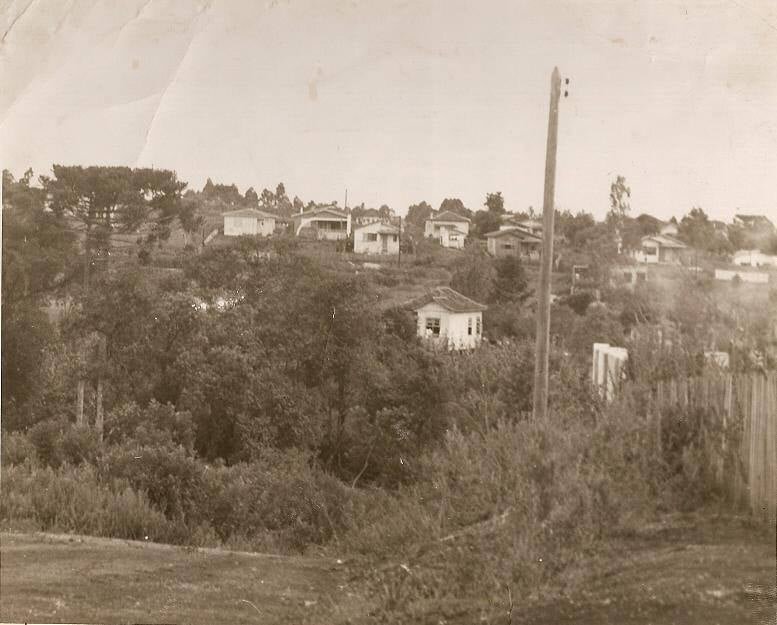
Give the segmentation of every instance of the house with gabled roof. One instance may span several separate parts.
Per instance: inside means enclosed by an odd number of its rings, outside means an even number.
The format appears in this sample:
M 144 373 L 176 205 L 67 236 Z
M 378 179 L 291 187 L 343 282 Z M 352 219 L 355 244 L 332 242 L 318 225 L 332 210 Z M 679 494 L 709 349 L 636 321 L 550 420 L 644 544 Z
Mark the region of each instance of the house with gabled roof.
M 691 249 L 679 240 L 669 235 L 662 234 L 642 236 L 641 243 L 641 249 L 635 251 L 633 254 L 634 259 L 642 263 L 652 263 L 685 264 L 689 259 Z
M 295 236 L 305 236 L 319 240 L 342 240 L 348 238 L 351 232 L 351 215 L 333 206 L 326 206 L 299 213 L 292 217 Z
M 516 256 L 534 260 L 539 259 L 542 243 L 542 237 L 518 227 L 501 227 L 497 231 L 486 233 L 487 247 L 488 253 L 495 257 Z
M 450 211 L 445 211 L 432 215 L 425 223 L 424 236 L 435 240 L 440 243 L 443 247 L 450 248 L 460 249 L 464 247 L 464 242 L 469 233 L 470 219 Z
M 465 350 L 477 348 L 482 340 L 483 325 L 482 314 L 487 308 L 485 305 L 478 303 L 448 287 L 441 286 L 431 289 L 424 295 L 409 303 L 409 307 L 415 312 L 417 325 L 417 334 L 431 345 L 451 350 Z
M 276 216 L 272 214 L 252 208 L 245 208 L 227 212 L 222 214 L 223 220 L 224 236 L 237 236 L 248 235 L 255 236 L 259 235 L 264 236 L 269 236 L 273 234 L 276 226 Z
M 377 221 L 362 225 L 354 228 L 354 253 L 365 254 L 393 254 L 395 255 L 399 253 L 399 243 L 400 232 L 398 227 L 381 221 Z

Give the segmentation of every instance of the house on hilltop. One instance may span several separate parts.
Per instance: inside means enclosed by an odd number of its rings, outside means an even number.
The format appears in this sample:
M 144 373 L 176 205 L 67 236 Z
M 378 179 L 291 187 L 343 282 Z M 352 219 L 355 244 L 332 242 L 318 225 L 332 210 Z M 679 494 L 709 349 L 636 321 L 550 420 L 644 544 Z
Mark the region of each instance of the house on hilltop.
M 438 242 L 444 247 L 449 248 L 462 249 L 464 246 L 464 242 L 469 233 L 470 220 L 449 210 L 435 215 L 426 220 L 424 234 L 425 238 L 432 238 Z
M 317 208 L 294 215 L 292 219 L 295 236 L 306 236 L 320 240 L 342 240 L 347 238 L 351 231 L 351 215 L 333 206 Z
M 272 235 L 276 226 L 276 216 L 257 209 L 250 208 L 246 208 L 223 213 L 224 233 L 225 236 L 257 235 L 266 236 Z
M 362 254 L 399 254 L 399 227 L 379 221 L 376 221 L 354 228 L 354 252 Z
M 431 345 L 443 347 L 452 350 L 462 350 L 473 349 L 479 346 L 482 339 L 482 313 L 487 307 L 474 301 L 448 287 L 435 287 L 426 294 L 410 303 L 409 307 L 415 311 L 418 336 L 428 341 Z
M 373 208 L 369 208 L 359 212 L 361 213 L 353 220 L 359 225 L 366 225 L 378 222 L 384 221 L 380 213 L 377 209 Z
M 733 223 L 736 225 L 749 229 L 758 231 L 775 232 L 775 225 L 764 215 L 754 215 L 738 214 L 734 216 Z
M 487 240 L 487 249 L 490 255 L 497 257 L 512 256 L 517 256 L 535 260 L 540 258 L 540 254 L 542 243 L 542 237 L 521 228 L 515 227 L 500 227 L 500 230 L 484 234 Z
M 740 250 L 734 253 L 733 258 L 733 264 L 740 266 L 750 266 L 754 267 L 763 266 L 773 266 L 777 267 L 777 256 L 766 254 L 758 250 L 755 249 L 751 250 Z

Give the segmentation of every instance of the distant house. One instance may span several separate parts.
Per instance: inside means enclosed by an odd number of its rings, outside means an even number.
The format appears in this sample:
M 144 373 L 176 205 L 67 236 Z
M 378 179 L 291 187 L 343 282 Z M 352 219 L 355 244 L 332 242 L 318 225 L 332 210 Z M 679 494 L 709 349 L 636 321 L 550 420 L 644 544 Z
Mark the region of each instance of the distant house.
M 354 220 L 357 224 L 362 225 L 366 225 L 374 223 L 383 221 L 379 211 L 373 208 L 370 208 L 363 211 Z
M 672 237 L 676 237 L 679 234 L 678 225 L 672 222 L 668 222 L 668 223 L 662 226 L 659 231 L 660 234 Z
M 541 237 L 543 232 L 543 225 L 542 221 L 531 219 L 518 219 L 513 217 L 504 220 L 500 228 L 507 229 L 505 228 L 517 227 L 529 232 L 530 233 Z
M 687 261 L 690 252 L 690 248 L 680 241 L 669 235 L 658 234 L 642 237 L 641 242 L 641 249 L 637 250 L 633 253 L 634 258 L 639 262 L 644 263 L 657 263 L 682 264 Z
M 736 214 L 733 220 L 735 225 L 741 226 L 749 229 L 770 232 L 775 232 L 775 225 L 764 215 L 758 215 Z
M 351 231 L 351 220 L 350 215 L 334 207 L 321 207 L 297 214 L 292 218 L 295 236 L 307 236 L 320 240 L 342 240 L 347 238 Z
M 486 234 L 488 252 L 493 256 L 497 257 L 510 256 L 516 256 L 525 257 L 531 259 L 539 259 L 542 242 L 541 237 L 521 228 L 515 227 L 504 227 L 497 231 L 491 232 Z
M 389 224 L 376 221 L 354 228 L 354 252 L 362 254 L 398 254 L 399 250 L 399 228 Z
M 257 235 L 266 236 L 273 234 L 276 226 L 276 216 L 253 208 L 246 208 L 227 212 L 223 214 L 225 236 Z
M 738 250 L 733 257 L 733 264 L 740 266 L 750 266 L 754 267 L 763 266 L 777 266 L 777 256 L 766 254 L 758 250 Z
M 410 307 L 415 311 L 417 319 L 417 335 L 433 344 L 452 350 L 475 349 L 482 341 L 482 313 L 487 307 L 468 298 L 448 287 L 436 287 L 420 298 L 411 303 Z
M 443 247 L 460 249 L 464 247 L 464 242 L 469 232 L 470 220 L 451 211 L 444 211 L 433 216 L 425 221 L 424 237 L 432 238 L 440 243 Z

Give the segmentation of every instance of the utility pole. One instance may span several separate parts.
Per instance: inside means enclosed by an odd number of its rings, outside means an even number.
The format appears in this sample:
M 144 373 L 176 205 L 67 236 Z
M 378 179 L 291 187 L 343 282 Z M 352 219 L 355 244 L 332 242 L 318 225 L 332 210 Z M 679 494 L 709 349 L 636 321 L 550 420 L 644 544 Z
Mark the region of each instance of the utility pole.
M 398 266 L 401 266 L 401 247 L 402 239 L 401 241 L 402 225 L 402 219 L 400 215 L 399 220 L 398 235 Z
M 548 368 L 551 277 L 553 257 L 554 215 L 554 200 L 558 123 L 558 114 L 561 86 L 560 72 L 556 66 L 551 75 L 550 109 L 547 140 L 543 208 L 543 240 L 540 279 L 538 293 L 537 325 L 533 401 L 533 420 L 546 419 L 548 400 Z

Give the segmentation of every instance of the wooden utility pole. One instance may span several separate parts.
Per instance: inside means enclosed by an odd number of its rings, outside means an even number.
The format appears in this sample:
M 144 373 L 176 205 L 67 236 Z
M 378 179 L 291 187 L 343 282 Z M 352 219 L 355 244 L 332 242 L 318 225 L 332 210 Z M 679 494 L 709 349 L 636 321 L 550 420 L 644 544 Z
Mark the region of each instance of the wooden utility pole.
M 540 278 L 538 293 L 537 325 L 533 401 L 533 416 L 534 420 L 546 418 L 548 398 L 548 367 L 551 278 L 553 255 L 554 215 L 554 200 L 558 123 L 558 112 L 561 88 L 561 80 L 558 68 L 554 68 L 551 77 L 551 86 L 549 120 L 547 140 L 543 208 L 543 241 Z
M 398 238 L 398 266 L 401 266 L 401 246 L 402 242 L 401 238 L 402 228 L 402 219 L 400 215 L 399 219 Z

